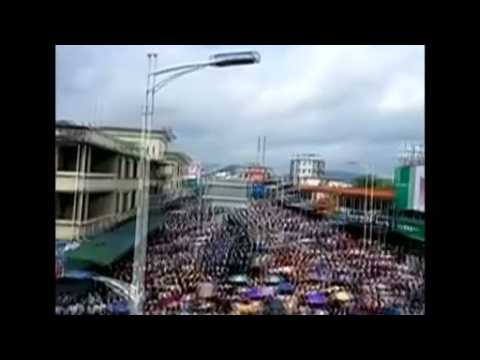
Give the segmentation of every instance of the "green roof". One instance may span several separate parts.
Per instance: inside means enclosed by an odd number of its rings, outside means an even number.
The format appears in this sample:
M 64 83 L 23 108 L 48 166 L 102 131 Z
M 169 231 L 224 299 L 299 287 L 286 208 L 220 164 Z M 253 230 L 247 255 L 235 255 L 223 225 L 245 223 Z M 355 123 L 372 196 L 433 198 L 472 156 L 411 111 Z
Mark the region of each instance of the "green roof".
M 127 253 L 133 247 L 135 240 L 136 217 L 131 220 L 112 231 L 97 235 L 90 240 L 80 245 L 78 248 L 67 253 L 66 258 L 66 268 L 70 270 L 84 268 L 92 266 L 107 266 L 113 263 Z M 150 213 L 149 224 L 149 231 L 153 230 L 161 224 L 162 218 L 162 213 L 158 210 Z

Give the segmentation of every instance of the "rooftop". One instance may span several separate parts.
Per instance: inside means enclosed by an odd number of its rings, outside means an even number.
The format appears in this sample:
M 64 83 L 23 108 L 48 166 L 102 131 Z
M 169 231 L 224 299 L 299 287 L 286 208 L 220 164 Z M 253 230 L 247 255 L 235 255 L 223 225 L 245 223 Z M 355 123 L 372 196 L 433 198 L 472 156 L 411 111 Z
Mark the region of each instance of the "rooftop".
M 334 193 L 338 195 L 351 196 L 365 196 L 365 188 L 361 187 L 338 188 L 336 187 L 314 186 L 301 186 L 301 190 L 309 192 L 317 192 Z M 378 199 L 393 200 L 394 196 L 394 192 L 393 189 L 374 189 L 373 193 L 373 197 Z
M 112 127 L 106 126 L 108 127 L 99 127 L 100 132 L 101 131 L 115 131 L 131 133 L 140 133 L 142 129 L 138 128 L 124 127 Z M 175 140 L 176 138 L 171 128 L 162 128 L 160 129 L 151 129 L 151 133 L 157 134 L 161 134 L 167 137 L 167 140 L 170 141 Z
M 191 157 L 185 153 L 180 151 L 167 151 L 165 155 L 165 156 L 167 160 L 172 159 L 178 159 L 181 161 L 182 161 L 187 164 L 190 164 L 192 161 Z

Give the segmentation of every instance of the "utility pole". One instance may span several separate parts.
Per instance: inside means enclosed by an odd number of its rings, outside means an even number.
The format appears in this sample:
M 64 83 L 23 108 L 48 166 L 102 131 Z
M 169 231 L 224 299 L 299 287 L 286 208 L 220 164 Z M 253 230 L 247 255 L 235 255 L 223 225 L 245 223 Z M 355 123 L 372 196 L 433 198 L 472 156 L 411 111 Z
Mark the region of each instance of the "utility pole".
M 257 167 L 260 163 L 260 159 L 261 145 L 261 138 L 262 137 L 258 136 L 257 146 L 256 163 Z
M 266 164 L 265 166 L 265 160 L 266 144 L 266 136 L 264 136 L 263 139 L 263 151 L 262 164 L 265 168 Z

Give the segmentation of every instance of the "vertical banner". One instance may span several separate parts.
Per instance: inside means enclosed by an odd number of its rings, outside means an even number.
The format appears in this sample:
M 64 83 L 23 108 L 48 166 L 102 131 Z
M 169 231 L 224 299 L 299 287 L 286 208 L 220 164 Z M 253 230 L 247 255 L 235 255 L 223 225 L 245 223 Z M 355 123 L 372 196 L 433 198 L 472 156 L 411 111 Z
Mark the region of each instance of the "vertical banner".
M 397 209 L 402 210 L 411 208 L 413 199 L 412 192 L 413 194 L 411 183 L 412 185 L 412 172 L 411 167 L 407 166 L 402 166 L 395 169 L 394 185 L 395 187 L 395 204 Z
M 425 211 L 425 168 L 422 164 L 422 166 L 416 166 L 415 169 L 414 185 L 413 202 L 413 209 L 419 211 Z

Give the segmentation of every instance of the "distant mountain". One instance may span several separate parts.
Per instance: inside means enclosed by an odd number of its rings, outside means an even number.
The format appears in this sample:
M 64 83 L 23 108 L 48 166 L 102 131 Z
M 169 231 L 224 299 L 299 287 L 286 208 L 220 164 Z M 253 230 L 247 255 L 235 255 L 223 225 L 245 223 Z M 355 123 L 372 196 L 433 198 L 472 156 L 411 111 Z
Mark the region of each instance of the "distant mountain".
M 231 164 L 233 165 L 230 165 L 223 167 L 220 169 L 218 170 L 224 172 L 228 172 L 232 173 L 237 171 L 244 167 L 244 166 L 239 165 L 235 164 Z
M 217 169 L 222 166 L 223 166 L 222 164 L 210 163 L 203 163 L 201 167 L 207 171 L 211 171 Z

